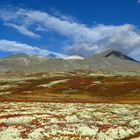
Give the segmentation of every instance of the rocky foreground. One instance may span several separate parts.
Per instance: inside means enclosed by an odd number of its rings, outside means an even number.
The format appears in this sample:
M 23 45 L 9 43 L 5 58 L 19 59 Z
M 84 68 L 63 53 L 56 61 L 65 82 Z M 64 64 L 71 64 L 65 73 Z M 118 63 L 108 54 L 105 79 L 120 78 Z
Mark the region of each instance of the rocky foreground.
M 113 104 L 95 104 L 85 103 L 87 104 L 79 103 L 50 103 L 28 102 L 4 102 L 0 104 L 0 140 L 131 140 L 140 140 L 140 105 L 135 105 Z

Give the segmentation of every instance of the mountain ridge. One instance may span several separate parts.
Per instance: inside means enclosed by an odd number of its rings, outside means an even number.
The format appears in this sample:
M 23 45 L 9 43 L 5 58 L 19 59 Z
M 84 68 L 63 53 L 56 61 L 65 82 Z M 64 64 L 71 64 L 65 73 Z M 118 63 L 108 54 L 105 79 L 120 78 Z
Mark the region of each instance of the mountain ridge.
M 118 51 L 110 50 L 112 51 L 108 51 L 95 55 L 94 56 L 82 59 L 75 59 L 51 58 L 47 58 L 43 57 L 43 58 L 36 56 L 31 56 L 22 54 L 18 54 L 11 56 L 3 58 L 5 59 L 0 59 L 0 72 L 18 72 L 62 72 L 79 70 L 94 71 L 104 71 L 112 73 L 118 73 L 122 72 L 125 73 L 129 72 L 140 73 L 140 63 L 124 54 Z
M 106 51 L 105 51 L 101 53 L 99 53 L 88 58 L 96 58 L 100 57 L 98 58 L 105 57 L 116 57 L 121 59 L 133 61 L 138 62 L 138 61 L 130 57 L 119 51 L 118 51 L 111 49 Z

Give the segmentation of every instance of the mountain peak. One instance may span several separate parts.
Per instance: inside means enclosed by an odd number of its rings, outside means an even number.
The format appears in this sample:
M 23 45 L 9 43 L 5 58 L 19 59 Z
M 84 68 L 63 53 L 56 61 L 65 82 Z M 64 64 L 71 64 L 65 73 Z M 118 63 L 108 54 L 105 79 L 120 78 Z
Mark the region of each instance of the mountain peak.
M 52 53 L 50 53 L 47 57 L 47 58 L 52 59 L 56 59 L 57 57 L 58 56 Z
M 122 57 L 126 56 L 126 55 L 119 51 L 118 51 L 111 49 L 112 50 L 108 50 L 104 52 L 103 53 L 104 58 L 105 57 L 114 56 L 118 57 Z
M 111 50 L 108 50 L 104 52 L 98 54 L 92 57 L 95 58 L 114 58 L 126 60 L 133 61 L 137 61 L 133 59 L 121 52 L 113 49 L 109 49 Z
M 137 61 L 133 59 L 123 53 L 122 52 L 111 49 L 112 50 L 109 50 L 105 52 L 104 53 L 104 57 L 113 57 L 125 60 Z

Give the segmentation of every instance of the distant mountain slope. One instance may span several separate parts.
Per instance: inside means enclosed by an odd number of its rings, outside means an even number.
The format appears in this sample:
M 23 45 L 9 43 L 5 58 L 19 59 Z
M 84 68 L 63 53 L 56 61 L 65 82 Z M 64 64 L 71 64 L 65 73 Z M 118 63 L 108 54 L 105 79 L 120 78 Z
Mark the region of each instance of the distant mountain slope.
M 125 72 L 123 73 L 132 72 L 140 72 L 140 63 L 133 59 L 118 51 L 113 51 L 115 50 L 109 51 L 111 50 L 104 52 L 88 58 L 84 60 L 87 61 L 85 62 L 91 66 L 89 67 L 94 67 L 95 69 L 99 69 L 104 70 L 110 72 Z
M 109 57 L 114 58 L 112 57 L 122 59 L 124 60 L 137 61 L 129 57 L 121 52 L 117 51 L 110 49 L 112 50 L 108 50 L 102 53 L 95 55 L 91 57 L 88 58 L 100 58 Z
M 37 56 L 30 56 L 23 54 L 18 54 L 14 55 L 1 59 L 0 60 L 0 71 L 3 72 L 12 71 L 17 72 L 15 71 L 22 72 L 28 72 L 26 71 L 35 72 L 61 72 L 79 70 L 99 71 L 104 71 L 114 73 L 121 73 L 119 72 L 126 73 L 131 72 L 136 73 L 140 73 L 140 63 L 122 53 L 117 51 L 112 50 L 110 51 L 110 50 L 84 59 L 82 59 L 75 57 L 70 57 L 70 59 L 54 58 L 54 56 L 52 56 L 48 58 Z

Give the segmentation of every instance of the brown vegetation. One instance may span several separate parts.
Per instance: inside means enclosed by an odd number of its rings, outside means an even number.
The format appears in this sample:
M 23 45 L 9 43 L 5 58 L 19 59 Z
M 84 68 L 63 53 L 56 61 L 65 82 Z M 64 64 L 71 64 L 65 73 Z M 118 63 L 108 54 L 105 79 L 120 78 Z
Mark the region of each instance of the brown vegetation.
M 64 74 L 63 76 L 58 74 L 53 76 L 46 73 L 40 73 L 36 74 L 25 74 L 19 75 L 21 74 L 15 74 L 14 76 L 17 77 L 25 78 L 25 80 L 20 81 L 16 82 L 11 82 L 7 80 L 3 81 L 0 82 L 0 86 L 9 85 L 13 85 L 13 84 L 17 85 L 8 89 L 1 89 L 0 93 L 1 92 L 10 92 L 10 94 L 1 94 L 0 96 L 0 100 L 6 100 L 27 101 L 45 101 L 60 102 L 58 101 L 65 102 L 79 102 L 108 103 L 140 103 L 140 77 L 132 77 L 126 76 L 128 77 L 118 76 L 107 76 L 109 77 L 101 76 L 92 76 L 84 75 L 72 74 L 74 75 L 68 74 Z M 54 84 L 51 86 L 44 87 L 40 85 L 45 85 L 55 81 L 58 81 L 58 83 Z M 67 79 L 64 83 L 59 82 L 59 80 L 65 80 L 63 79 Z M 14 75 L 9 74 L 5 75 L 11 77 Z M 35 78 L 26 79 L 26 76 L 27 77 L 33 77 Z

